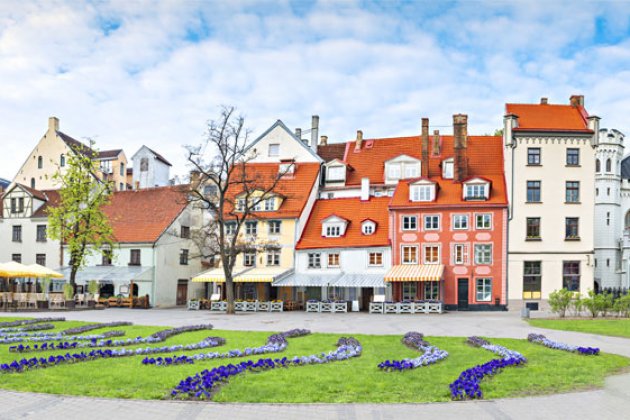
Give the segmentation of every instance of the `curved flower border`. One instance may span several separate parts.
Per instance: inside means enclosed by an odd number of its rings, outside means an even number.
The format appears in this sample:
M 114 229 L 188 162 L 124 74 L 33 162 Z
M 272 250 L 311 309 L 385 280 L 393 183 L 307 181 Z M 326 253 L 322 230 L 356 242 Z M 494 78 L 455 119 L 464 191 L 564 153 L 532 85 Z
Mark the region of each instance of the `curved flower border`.
M 60 332 L 61 334 L 66 335 L 75 335 L 94 330 L 99 329 L 133 325 L 133 322 L 122 321 L 117 322 L 101 323 L 91 324 L 73 328 L 67 329 Z
M 546 347 L 559 350 L 576 353 L 582 355 L 599 355 L 600 351 L 600 348 L 575 346 L 564 343 L 554 341 L 547 338 L 541 334 L 530 333 L 527 338 L 529 342 L 540 344 Z
M 39 324 L 27 325 L 22 327 L 4 328 L 0 329 L 0 337 L 10 336 L 14 334 L 11 333 L 19 333 L 37 331 L 47 330 L 54 329 L 55 325 L 47 323 L 45 324 Z
M 448 357 L 448 352 L 442 350 L 435 346 L 430 345 L 428 342 L 424 341 L 424 337 L 422 333 L 416 332 L 407 332 L 401 340 L 402 343 L 411 348 L 423 352 L 421 356 L 412 359 L 408 358 L 400 360 L 387 360 L 379 364 L 378 367 L 383 370 L 388 372 L 408 370 L 436 363 Z
M 219 386 L 227 383 L 231 377 L 247 372 L 259 372 L 274 369 L 309 365 L 314 364 L 323 364 L 350 359 L 361 355 L 362 348 L 357 339 L 351 337 L 347 338 L 342 337 L 338 341 L 336 351 L 314 355 L 289 358 L 285 357 L 281 359 L 262 358 L 255 361 L 249 360 L 234 364 L 224 365 L 200 372 L 181 381 L 172 391 L 170 395 L 172 399 L 210 399 Z
M 46 318 L 30 319 L 5 322 L 0 322 L 0 328 L 15 327 L 19 326 L 36 324 L 43 323 L 57 322 L 66 321 L 65 317 L 48 317 Z
M 501 358 L 470 368 L 462 372 L 456 381 L 449 385 L 452 399 L 458 400 L 483 398 L 483 393 L 480 387 L 481 380 L 486 376 L 492 376 L 502 371 L 504 367 L 517 366 L 527 363 L 527 359 L 520 353 L 498 345 L 493 345 L 483 338 L 473 336 L 468 338 L 467 343 L 473 346 L 483 348 L 501 356 Z
M 26 342 L 34 342 L 57 341 L 65 340 L 72 341 L 91 341 L 96 342 L 96 340 L 112 337 L 125 336 L 125 331 L 114 330 L 95 335 L 66 336 L 59 333 L 55 334 L 45 333 L 16 333 L 0 338 L 0 344 L 10 344 Z M 83 345 L 82 347 L 88 347 L 88 345 Z
M 231 358 L 280 352 L 285 350 L 288 345 L 287 338 L 294 338 L 311 334 L 310 330 L 302 329 L 294 329 L 269 336 L 265 345 L 254 348 L 245 348 L 244 350 L 236 349 L 221 353 L 217 352 L 196 354 L 191 356 L 185 355 L 176 356 L 164 358 L 160 357 L 156 358 L 151 358 L 147 357 L 142 360 L 142 364 L 146 365 L 163 366 L 171 366 L 183 364 L 193 364 L 197 361 L 221 358 Z

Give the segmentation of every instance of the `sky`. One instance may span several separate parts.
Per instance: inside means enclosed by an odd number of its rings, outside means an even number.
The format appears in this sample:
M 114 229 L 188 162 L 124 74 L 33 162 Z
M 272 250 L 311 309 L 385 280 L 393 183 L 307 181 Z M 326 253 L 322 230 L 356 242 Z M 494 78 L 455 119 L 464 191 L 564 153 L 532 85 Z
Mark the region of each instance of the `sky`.
M 431 128 L 450 133 L 453 113 L 469 114 L 469 134 L 492 133 L 501 126 L 506 102 L 536 103 L 547 96 L 550 103 L 567 103 L 571 94 L 583 94 L 588 112 L 602 117 L 601 127 L 615 128 L 630 135 L 630 3 L 577 1 L 452 2 L 418 1 L 297 1 L 56 1 L 1 0 L 0 13 L 0 177 L 11 179 L 46 130 L 49 115 L 60 118 L 60 130 L 77 139 L 93 138 L 100 150 L 123 148 L 129 159 L 144 143 L 174 163 L 171 175 L 187 174 L 184 146 L 201 144 L 208 121 L 218 118 L 222 105 L 236 106 L 255 138 L 280 118 L 290 128 L 310 129 L 311 115 L 320 115 L 320 133 L 333 142 L 350 141 L 360 128 L 366 138 L 419 134 L 421 117 L 429 117 Z

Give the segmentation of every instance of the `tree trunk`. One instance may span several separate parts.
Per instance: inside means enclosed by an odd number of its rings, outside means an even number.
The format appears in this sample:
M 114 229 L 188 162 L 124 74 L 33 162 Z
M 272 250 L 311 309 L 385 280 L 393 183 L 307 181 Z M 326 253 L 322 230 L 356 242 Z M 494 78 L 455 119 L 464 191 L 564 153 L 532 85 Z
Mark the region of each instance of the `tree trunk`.
M 231 315 L 235 314 L 234 299 L 234 286 L 233 279 L 231 278 L 226 277 L 226 281 L 225 285 L 226 289 L 227 307 L 227 314 L 231 314 Z

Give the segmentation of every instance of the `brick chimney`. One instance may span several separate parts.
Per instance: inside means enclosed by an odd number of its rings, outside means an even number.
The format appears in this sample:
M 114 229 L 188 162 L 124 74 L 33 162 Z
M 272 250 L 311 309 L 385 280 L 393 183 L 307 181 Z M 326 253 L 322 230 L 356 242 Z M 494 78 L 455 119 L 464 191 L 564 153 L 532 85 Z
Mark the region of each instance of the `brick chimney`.
M 421 145 L 421 176 L 429 177 L 429 118 L 422 118 Z
M 361 130 L 357 130 L 356 140 L 355 145 L 354 152 L 358 152 L 361 150 L 363 141 L 363 133 Z
M 467 115 L 461 114 L 455 114 L 453 117 L 454 156 L 454 180 L 457 182 L 461 182 L 468 177 L 467 156 Z
M 327 145 L 328 137 L 328 136 L 323 135 L 321 136 L 320 137 L 320 145 L 325 146 Z
M 579 106 L 584 107 L 584 96 L 582 95 L 572 95 L 570 98 L 570 105 L 574 107 L 578 107 Z
M 51 116 L 48 120 L 48 130 L 51 132 L 59 131 L 59 120 L 57 117 Z
M 317 143 L 319 136 L 319 116 L 317 115 L 313 115 L 312 118 L 311 139 L 310 146 L 314 153 L 317 153 Z
M 545 105 L 548 104 L 548 98 L 546 97 L 541 97 L 540 102 L 541 105 Z
M 435 129 L 433 133 L 432 154 L 432 155 L 437 156 L 439 156 L 441 152 L 440 149 L 440 135 L 439 130 Z

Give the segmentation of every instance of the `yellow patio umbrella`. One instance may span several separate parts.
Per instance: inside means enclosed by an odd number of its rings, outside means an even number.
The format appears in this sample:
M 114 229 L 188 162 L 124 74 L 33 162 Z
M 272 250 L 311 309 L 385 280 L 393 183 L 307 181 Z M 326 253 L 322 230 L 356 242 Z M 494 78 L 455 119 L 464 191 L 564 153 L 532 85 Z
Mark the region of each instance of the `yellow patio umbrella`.
M 36 275 L 32 269 L 20 263 L 13 261 L 8 262 L 0 264 L 0 277 L 32 277 Z
M 63 278 L 64 275 L 46 267 L 42 266 L 38 264 L 32 264 L 25 267 L 31 270 L 31 277 L 44 278 Z

